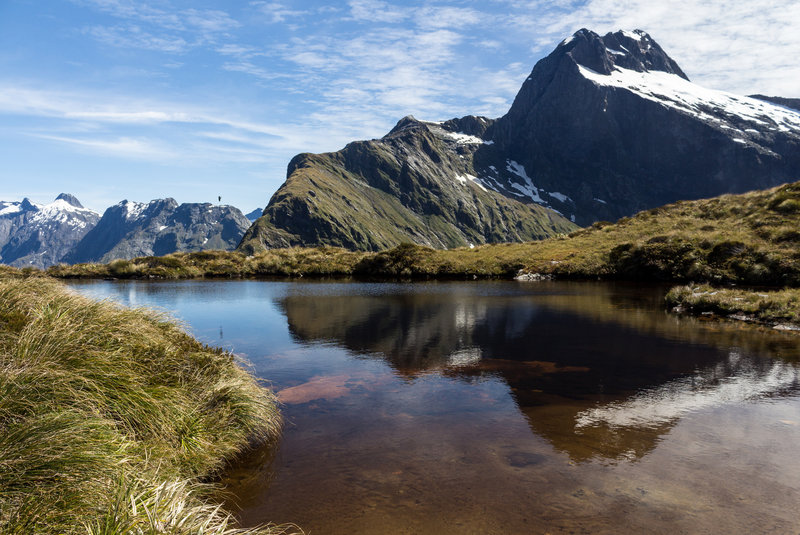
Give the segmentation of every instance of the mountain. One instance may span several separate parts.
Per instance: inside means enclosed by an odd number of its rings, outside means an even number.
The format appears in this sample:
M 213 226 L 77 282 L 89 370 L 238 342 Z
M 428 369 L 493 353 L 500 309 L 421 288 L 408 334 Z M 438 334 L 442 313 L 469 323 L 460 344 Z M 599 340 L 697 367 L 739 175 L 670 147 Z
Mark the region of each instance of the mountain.
M 139 203 L 125 200 L 107 209 L 98 222 L 62 260 L 67 263 L 92 262 L 108 262 L 115 259 L 154 255 L 159 256 L 174 252 L 195 251 L 207 249 L 233 249 L 249 226 L 250 222 L 238 209 L 230 206 L 215 206 L 211 204 L 185 203 L 180 205 L 172 198 L 154 200 L 147 203 Z
M 258 219 L 262 214 L 264 209 L 260 208 L 256 208 L 256 209 L 249 213 L 245 214 L 245 216 L 251 223 Z
M 487 135 L 493 141 L 491 161 L 505 158 L 517 161 L 534 177 L 537 187 L 563 192 L 571 200 L 552 203 L 564 213 L 575 212 L 577 222 L 584 225 L 599 219 L 614 219 L 682 199 L 696 199 L 769 187 L 800 178 L 800 113 L 760 100 L 698 87 L 645 31 L 620 31 L 602 36 L 584 29 L 562 42 L 550 55 L 538 62 L 520 90 L 509 112 L 495 123 Z
M 29 266 L 43 268 L 56 263 L 91 230 L 100 218 L 99 214 L 83 207 L 75 197 L 62 192 L 51 204 L 41 205 L 30 202 L 27 198 L 20 202 L 10 202 L 0 201 L 0 262 L 17 267 Z
M 443 123 L 423 122 L 409 116 L 401 120 L 390 133 L 378 140 L 352 142 L 339 152 L 324 154 L 300 154 L 289 163 L 287 180 L 271 199 L 262 217 L 255 222 L 243 239 L 240 248 L 246 250 L 303 245 L 332 245 L 361 250 L 379 250 L 407 241 L 442 248 L 485 243 L 535 240 L 574 230 L 575 225 L 557 212 L 531 202 L 523 202 L 498 192 L 490 179 L 476 176 L 473 158 L 485 143 L 480 136 L 490 123 L 486 118 L 472 116 Z
M 683 199 L 695 199 L 770 187 L 800 178 L 800 114 L 777 99 L 762 100 L 709 89 L 693 84 L 679 66 L 648 34 L 640 30 L 609 33 L 603 37 L 584 28 L 560 43 L 550 55 L 540 60 L 522 86 L 507 114 L 495 120 L 472 116 L 436 123 L 404 117 L 390 133 L 378 140 L 353 142 L 334 154 L 300 154 L 289 163 L 287 178 L 243 239 L 240 248 L 246 251 L 291 245 L 338 245 L 354 249 L 377 249 L 408 241 L 440 248 L 475 243 L 531 240 L 564 231 L 570 220 L 584 226 L 596 220 L 611 220 Z

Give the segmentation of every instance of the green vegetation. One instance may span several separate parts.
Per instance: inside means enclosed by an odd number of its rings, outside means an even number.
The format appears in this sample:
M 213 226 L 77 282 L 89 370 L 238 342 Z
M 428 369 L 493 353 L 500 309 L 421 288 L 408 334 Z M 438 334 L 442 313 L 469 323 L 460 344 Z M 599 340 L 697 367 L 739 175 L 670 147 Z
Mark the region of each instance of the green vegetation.
M 242 252 L 206 252 L 142 258 L 103 265 L 85 264 L 51 267 L 47 272 L 56 277 L 177 278 L 211 277 L 334 276 L 429 278 L 512 278 L 521 272 L 573 279 L 616 279 L 657 281 L 694 281 L 800 287 L 800 182 L 768 190 L 695 201 L 685 201 L 640 213 L 612 224 L 601 222 L 569 234 L 537 242 L 493 245 L 447 250 L 437 250 L 407 243 L 381 252 L 355 252 L 333 247 L 273 249 L 248 255 Z
M 776 291 L 761 291 L 714 288 L 708 285 L 689 285 L 672 288 L 666 296 L 667 304 L 695 314 L 711 313 L 717 315 L 778 326 L 800 329 L 800 289 L 787 289 Z
M 248 446 L 273 439 L 280 430 L 280 417 L 274 396 L 236 363 L 234 355 L 199 343 L 168 318 L 150 311 L 123 307 L 80 297 L 48 277 L 26 276 L 16 270 L 4 270 L 0 278 L 0 532 L 4 534 L 186 534 L 281 533 L 286 530 L 270 527 L 247 531 L 234 529 L 231 517 L 210 501 L 214 488 L 209 479 Z
M 287 180 L 272 197 L 263 214 L 244 235 L 238 249 L 251 254 L 270 248 L 304 245 L 322 245 L 342 247 L 353 250 L 376 251 L 391 248 L 405 241 L 449 248 L 482 243 L 518 242 L 549 237 L 574 230 L 577 226 L 556 212 L 531 203 L 523 203 L 467 180 L 464 175 L 480 175 L 473 163 L 474 152 L 481 144 L 457 145 L 441 127 L 406 118 L 402 127 L 379 140 L 352 142 L 339 152 L 297 155 L 289 164 Z M 489 123 L 474 120 L 484 128 Z

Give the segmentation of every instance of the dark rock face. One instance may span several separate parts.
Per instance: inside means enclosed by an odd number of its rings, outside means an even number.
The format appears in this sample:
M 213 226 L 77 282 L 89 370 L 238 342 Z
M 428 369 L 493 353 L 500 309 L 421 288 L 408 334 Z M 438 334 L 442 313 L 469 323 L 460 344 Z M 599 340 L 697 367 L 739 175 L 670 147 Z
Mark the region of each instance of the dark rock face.
M 534 214 L 518 207 L 541 205 L 583 226 L 598 220 L 612 220 L 675 201 L 762 189 L 800 178 L 800 113 L 792 110 L 798 99 L 752 98 L 706 89 L 693 85 L 675 61 L 644 31 L 619 31 L 601 36 L 584 28 L 559 44 L 553 52 L 536 64 L 506 115 L 496 120 L 470 116 L 436 124 L 405 117 L 383 139 L 351 143 L 338 153 L 298 156 L 289 164 L 288 178 L 242 241 L 242 248 L 329 244 L 358 249 L 376 249 L 407 241 L 439 247 L 489 242 L 526 240 L 546 236 L 545 225 L 520 231 Z M 456 188 L 462 177 L 468 189 Z M 551 223 L 550 232 L 561 232 Z
M 538 62 L 521 89 L 508 113 L 496 121 L 486 136 L 496 143 L 484 151 L 497 153 L 486 157 L 488 161 L 508 158 L 521 164 L 539 188 L 560 192 L 569 198 L 564 202 L 551 201 L 563 213 L 575 213 L 577 222 L 584 225 L 599 219 L 611 220 L 682 199 L 693 199 L 768 187 L 800 178 L 800 114 L 753 99 L 705 89 L 692 85 L 676 63 L 644 32 L 616 32 L 601 36 L 583 29 L 559 45 L 552 54 Z
M 757 94 L 753 95 L 749 95 L 750 98 L 761 100 L 800 111 L 800 98 L 788 98 L 773 96 L 768 96 Z
M 60 261 L 95 225 L 100 218 L 98 213 L 84 208 L 73 195 L 61 193 L 52 204 L 42 205 L 31 203 L 27 198 L 20 202 L 0 202 L 0 262 L 17 267 L 31 267 L 45 268 Z
M 234 249 L 251 222 L 237 209 L 230 206 L 217 206 L 209 204 L 187 203 L 179 205 L 173 198 L 154 200 L 148 203 L 136 203 L 125 200 L 107 209 L 98 223 L 62 260 L 67 263 L 90 262 L 108 262 L 115 259 L 154 255 L 159 256 L 175 252 L 196 251 L 207 249 Z

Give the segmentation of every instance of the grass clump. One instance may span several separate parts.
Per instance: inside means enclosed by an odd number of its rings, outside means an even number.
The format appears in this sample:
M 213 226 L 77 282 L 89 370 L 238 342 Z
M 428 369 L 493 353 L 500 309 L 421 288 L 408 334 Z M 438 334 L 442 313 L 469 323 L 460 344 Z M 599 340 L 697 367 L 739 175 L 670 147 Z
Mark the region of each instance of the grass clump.
M 274 396 L 238 365 L 232 354 L 202 345 L 166 316 L 146 310 L 132 309 L 80 297 L 50 278 L 10 273 L 0 278 L 0 533 L 105 534 L 119 533 L 222 534 L 235 533 L 230 516 L 209 500 L 214 486 L 204 483 L 247 447 L 276 437 L 281 421 Z M 266 527 L 251 533 L 278 533 L 279 529 Z
M 677 307 L 695 314 L 708 313 L 774 325 L 779 324 L 800 328 L 800 289 L 786 289 L 774 291 L 766 291 L 725 288 L 715 288 L 709 285 L 686 285 L 672 288 L 665 297 L 668 306 Z

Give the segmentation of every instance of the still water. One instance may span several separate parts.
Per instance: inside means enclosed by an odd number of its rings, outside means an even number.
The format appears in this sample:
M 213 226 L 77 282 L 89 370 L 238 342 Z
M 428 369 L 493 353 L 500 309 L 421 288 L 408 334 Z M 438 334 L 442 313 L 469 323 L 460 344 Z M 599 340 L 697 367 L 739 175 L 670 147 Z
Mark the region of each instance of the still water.
M 225 475 L 229 505 L 245 524 L 295 522 L 311 534 L 721 533 L 800 533 L 800 337 L 749 326 L 677 317 L 663 310 L 663 288 L 637 285 L 578 283 L 425 283 L 267 282 L 263 281 L 105 282 L 72 283 L 82 293 L 171 311 L 199 339 L 240 354 L 279 393 L 287 425 L 279 445 L 252 453 Z

